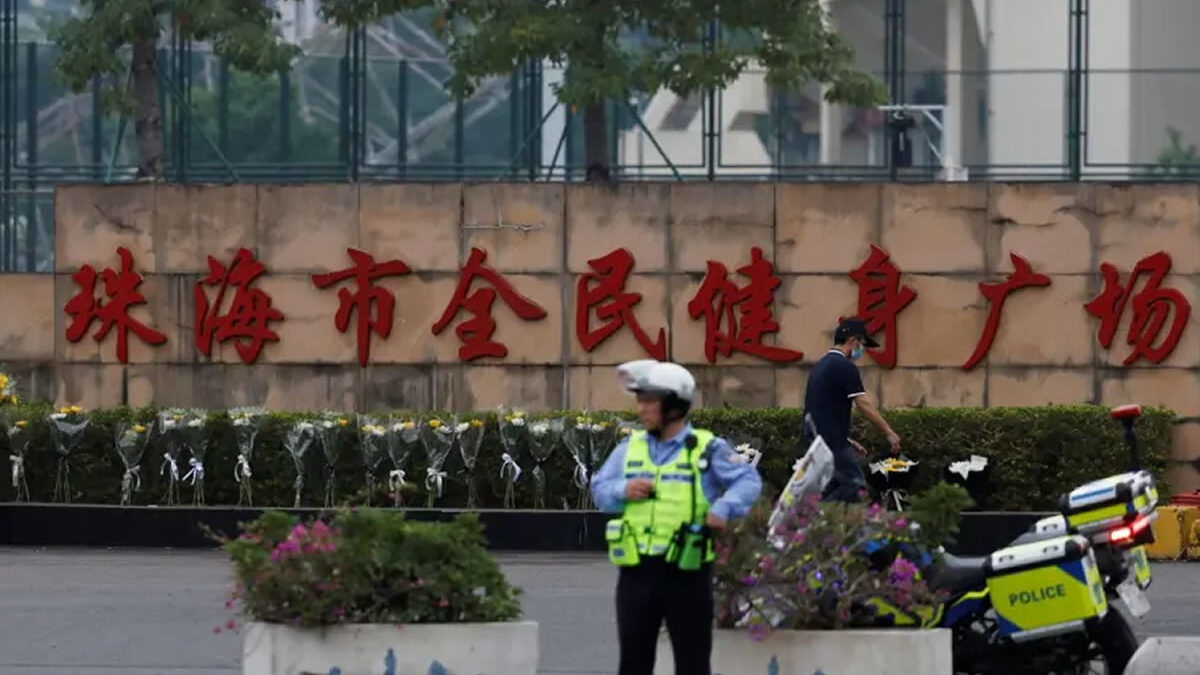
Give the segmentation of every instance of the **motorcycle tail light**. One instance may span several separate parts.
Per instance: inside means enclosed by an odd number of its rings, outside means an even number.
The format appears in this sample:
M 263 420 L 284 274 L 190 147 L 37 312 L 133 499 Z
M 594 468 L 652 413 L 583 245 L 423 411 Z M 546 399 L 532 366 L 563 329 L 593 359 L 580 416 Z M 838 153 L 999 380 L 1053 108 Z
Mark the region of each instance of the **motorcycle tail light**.
M 1140 515 L 1134 521 L 1127 525 L 1122 526 L 1110 531 L 1108 537 L 1111 544 L 1118 545 L 1124 545 L 1133 543 L 1136 539 L 1150 524 L 1150 518 L 1144 515 Z

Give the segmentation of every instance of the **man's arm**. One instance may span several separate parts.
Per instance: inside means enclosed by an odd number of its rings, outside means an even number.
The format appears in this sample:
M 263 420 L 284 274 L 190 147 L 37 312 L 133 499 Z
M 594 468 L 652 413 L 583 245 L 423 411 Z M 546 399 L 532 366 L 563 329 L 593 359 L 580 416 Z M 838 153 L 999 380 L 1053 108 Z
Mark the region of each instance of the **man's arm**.
M 623 511 L 625 499 L 626 481 L 623 475 L 623 471 L 628 440 L 628 436 L 618 444 L 601 467 L 592 478 L 590 488 L 593 501 L 601 511 L 616 513 Z
M 892 448 L 893 452 L 898 452 L 900 445 L 900 438 L 890 426 L 880 413 L 870 395 L 865 393 L 854 397 L 856 407 L 874 424 L 883 432 Z
M 760 495 L 762 487 L 762 481 L 757 469 L 739 456 L 740 461 L 733 461 L 736 453 L 723 438 L 713 438 L 711 445 L 710 470 L 718 485 L 725 492 L 710 506 L 710 514 L 726 522 L 746 515 Z

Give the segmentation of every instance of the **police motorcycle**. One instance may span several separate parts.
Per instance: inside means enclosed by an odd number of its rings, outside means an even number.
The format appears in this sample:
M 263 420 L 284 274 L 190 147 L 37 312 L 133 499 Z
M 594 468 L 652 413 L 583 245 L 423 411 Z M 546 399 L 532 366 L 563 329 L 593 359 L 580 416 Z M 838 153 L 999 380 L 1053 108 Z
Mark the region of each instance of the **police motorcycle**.
M 962 558 L 940 550 L 933 557 L 901 542 L 872 542 L 863 552 L 877 565 L 889 565 L 899 555 L 917 564 L 926 581 L 949 596 L 940 606 L 912 612 L 901 610 L 880 599 L 870 602 L 879 625 L 949 628 L 953 633 L 953 658 L 955 675 L 1077 674 L 1088 673 L 1120 675 L 1139 645 L 1124 615 L 1109 601 L 1119 599 L 1138 618 L 1150 609 L 1143 592 L 1152 582 L 1144 546 L 1152 542 L 1157 492 L 1152 475 L 1140 469 L 1133 426 L 1142 409 L 1134 404 L 1113 409 L 1110 416 L 1125 425 L 1125 439 L 1130 453 L 1131 471 L 1088 483 L 1061 497 L 1060 514 L 1042 519 L 1004 548 L 982 558 Z

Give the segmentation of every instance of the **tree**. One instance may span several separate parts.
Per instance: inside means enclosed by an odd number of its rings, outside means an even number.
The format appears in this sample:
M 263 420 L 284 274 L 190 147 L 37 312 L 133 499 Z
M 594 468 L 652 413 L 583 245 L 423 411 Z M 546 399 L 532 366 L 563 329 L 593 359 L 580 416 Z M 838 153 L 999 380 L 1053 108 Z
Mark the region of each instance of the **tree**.
M 1183 145 L 1182 132 L 1177 127 L 1169 126 L 1165 129 L 1168 137 L 1168 145 L 1161 150 L 1157 157 L 1157 165 L 1151 167 L 1149 173 L 1153 176 L 1163 176 L 1190 177 L 1200 173 L 1200 155 L 1195 144 Z
M 813 81 L 829 85 L 826 97 L 833 102 L 868 105 L 887 101 L 883 84 L 853 67 L 853 48 L 830 28 L 821 0 L 739 0 L 723 3 L 712 0 L 377 0 L 322 0 L 322 12 L 326 19 L 348 28 L 362 27 L 386 15 L 418 8 L 434 8 L 433 31 L 448 44 L 448 55 L 456 73 L 447 84 L 455 95 L 468 96 L 484 77 L 511 73 L 521 62 L 547 60 L 568 70 L 564 83 L 555 91 L 559 101 L 584 114 L 585 162 L 590 170 L 600 167 L 599 176 L 608 175 L 605 101 L 626 102 L 634 92 L 651 93 L 665 88 L 682 97 L 706 88 L 723 88 L 754 63 L 766 68 L 769 85 L 791 91 Z M 721 39 L 715 39 L 715 25 L 721 25 Z
M 137 147 L 139 176 L 160 179 L 165 175 L 162 111 L 159 104 L 160 67 L 157 48 L 160 38 L 168 29 L 184 41 L 210 42 L 215 53 L 240 70 L 257 74 L 286 71 L 299 49 L 280 38 L 272 26 L 279 13 L 260 0 L 80 0 L 81 15 L 67 20 L 52 31 L 52 37 L 62 50 L 56 69 L 75 93 L 82 92 L 96 76 L 113 83 L 105 92 L 105 109 L 133 116 Z
M 283 126 L 280 113 L 280 97 L 286 95 L 296 99 L 299 86 L 294 82 L 290 82 L 290 91 L 284 92 L 278 77 L 261 77 L 235 72 L 230 74 L 226 100 L 228 139 L 224 154 L 231 162 L 266 163 L 283 161 L 283 147 L 289 147 L 288 160 L 309 164 L 330 163 L 338 160 L 338 129 L 335 123 L 319 119 L 305 120 L 298 104 L 289 106 L 288 124 Z M 193 119 L 192 148 L 193 157 L 203 162 L 215 162 L 219 159 L 209 143 L 218 141 L 222 102 L 217 91 L 193 87 L 192 100 Z M 282 138 L 285 130 L 289 132 L 289 139 Z

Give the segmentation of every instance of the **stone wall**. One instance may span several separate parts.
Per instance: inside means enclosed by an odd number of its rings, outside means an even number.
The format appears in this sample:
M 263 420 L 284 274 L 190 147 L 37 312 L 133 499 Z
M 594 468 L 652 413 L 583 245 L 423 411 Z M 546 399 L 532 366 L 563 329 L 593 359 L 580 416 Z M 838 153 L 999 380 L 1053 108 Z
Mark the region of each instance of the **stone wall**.
M 826 350 L 837 318 L 860 311 L 860 285 L 849 274 L 877 250 L 886 253 L 916 297 L 895 317 L 895 367 L 862 359 L 866 384 L 885 406 L 982 406 L 1077 402 L 1166 404 L 1188 418 L 1200 419 L 1200 332 L 1193 312 L 1174 351 L 1157 363 L 1145 357 L 1124 365 L 1135 346 L 1126 339 L 1138 310 L 1150 318 L 1176 300 L 1143 294 L 1151 274 L 1139 277 L 1106 350 L 1098 341 L 1103 322 L 1084 308 L 1104 287 L 1100 264 L 1111 263 L 1123 288 L 1138 261 L 1163 250 L 1173 263 L 1160 285 L 1193 304 L 1200 292 L 1200 190 L 1196 185 L 647 183 L 607 187 L 552 184 L 450 184 L 162 186 L 70 186 L 56 194 L 56 266 L 54 275 L 0 275 L 0 359 L 38 395 L 92 407 L 111 404 L 264 405 L 274 408 L 488 408 L 512 403 L 529 408 L 624 406 L 610 366 L 647 355 L 627 326 L 586 352 L 576 330 L 577 285 L 592 260 L 624 247 L 636 259 L 626 289 L 643 295 L 633 311 L 652 342 L 664 328 L 669 356 L 695 370 L 704 405 L 799 406 L 808 367 Z M 705 316 L 692 317 L 688 309 L 712 260 L 724 264 L 736 285 L 757 247 L 779 278 L 772 310 L 780 329 L 762 342 L 804 353 L 802 360 L 782 364 L 744 353 L 705 355 Z M 241 247 L 255 254 L 266 270 L 254 284 L 286 318 L 269 324 L 280 340 L 266 344 L 255 364 L 245 364 L 232 342 L 214 342 L 209 357 L 197 350 L 195 288 L 210 271 L 208 256 L 227 268 Z M 75 343 L 66 338 L 72 319 L 63 309 L 80 288 L 73 275 L 86 265 L 120 271 L 119 245 L 129 250 L 147 302 L 130 315 L 166 335 L 166 343 L 152 347 L 130 334 L 126 363 L 117 358 L 115 331 L 95 342 L 99 320 Z M 508 356 L 462 361 L 456 329 L 472 316 L 465 308 L 436 336 L 431 330 L 450 301 L 473 248 L 519 293 L 546 311 L 541 320 L 520 320 L 501 297 L 494 300 L 495 340 L 507 346 Z M 359 365 L 354 313 L 344 334 L 335 325 L 340 289 L 355 290 L 354 279 L 320 290 L 311 276 L 351 267 L 347 248 L 361 249 L 380 263 L 400 259 L 412 272 L 376 281 L 396 298 L 390 337 L 371 336 L 369 362 Z M 979 283 L 999 283 L 1013 270 L 1015 253 L 1050 282 L 1008 295 L 989 354 L 971 371 L 962 368 L 985 330 L 990 304 Z M 1180 459 L 1200 457 L 1200 424 L 1180 425 Z M 1173 309 L 1150 349 L 1161 344 L 1176 316 Z M 211 302 L 219 286 L 203 286 Z M 100 277 L 95 297 L 107 300 Z M 470 290 L 491 288 L 478 278 Z M 593 329 L 606 321 L 591 313 Z

